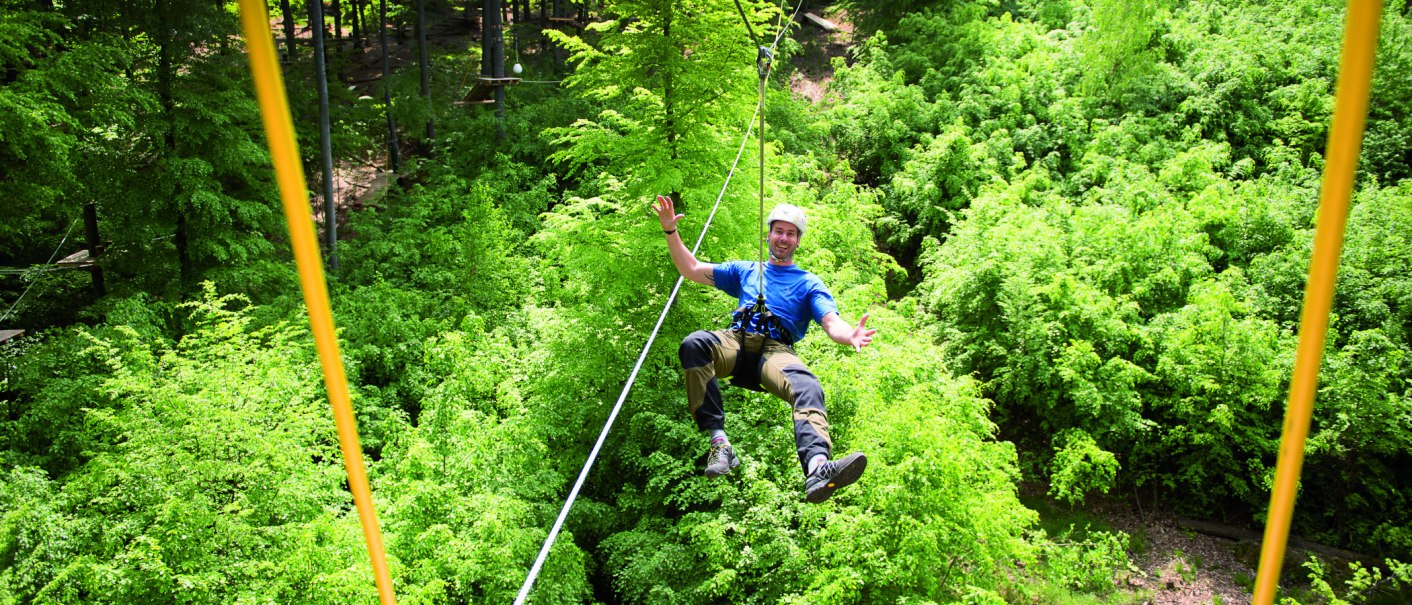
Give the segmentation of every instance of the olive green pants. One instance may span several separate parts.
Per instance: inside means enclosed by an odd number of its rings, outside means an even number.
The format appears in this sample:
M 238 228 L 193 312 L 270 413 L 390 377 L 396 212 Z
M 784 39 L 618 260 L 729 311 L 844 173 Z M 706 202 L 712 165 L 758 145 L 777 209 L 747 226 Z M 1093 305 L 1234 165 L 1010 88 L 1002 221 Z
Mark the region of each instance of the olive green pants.
M 743 340 L 740 333 L 722 330 L 713 332 L 697 331 L 688 336 L 680 346 L 679 355 L 684 371 L 690 412 L 701 430 L 724 429 L 724 411 L 718 378 L 729 378 L 731 385 L 774 395 L 792 406 L 797 454 L 806 474 L 808 461 L 817 454 L 830 455 L 832 445 L 828 431 L 828 424 L 823 392 L 818 381 L 789 346 L 757 334 L 745 334 Z

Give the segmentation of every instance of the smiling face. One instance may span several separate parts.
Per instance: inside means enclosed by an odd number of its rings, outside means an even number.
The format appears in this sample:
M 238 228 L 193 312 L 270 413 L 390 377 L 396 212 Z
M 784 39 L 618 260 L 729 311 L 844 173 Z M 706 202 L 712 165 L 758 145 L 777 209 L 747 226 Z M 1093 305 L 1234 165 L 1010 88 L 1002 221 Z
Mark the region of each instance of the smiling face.
M 799 244 L 800 235 L 797 227 L 789 222 L 776 220 L 771 224 L 767 239 L 772 262 L 783 264 L 788 264 L 792 262 L 792 258 Z

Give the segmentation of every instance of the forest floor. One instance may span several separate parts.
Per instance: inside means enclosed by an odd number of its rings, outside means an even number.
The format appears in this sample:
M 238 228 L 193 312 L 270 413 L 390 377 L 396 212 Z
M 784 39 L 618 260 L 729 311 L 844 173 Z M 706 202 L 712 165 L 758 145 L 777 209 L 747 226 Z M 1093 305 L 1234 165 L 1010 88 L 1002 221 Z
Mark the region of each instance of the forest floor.
M 1255 542 L 1238 542 L 1185 529 L 1178 515 L 1111 498 L 1091 497 L 1082 508 L 1073 508 L 1057 503 L 1045 496 L 1045 486 L 1023 482 L 1019 489 L 1021 502 L 1040 513 L 1042 526 L 1053 535 L 1074 528 L 1090 531 L 1121 531 L 1129 536 L 1129 556 L 1132 568 L 1113 579 L 1118 592 L 1113 602 L 1149 605 L 1189 605 L 1250 603 L 1259 547 Z M 1295 565 L 1286 561 L 1286 572 Z
M 1198 533 L 1181 527 L 1176 516 L 1169 513 L 1142 511 L 1124 504 L 1094 507 L 1088 511 L 1131 537 L 1130 557 L 1137 571 L 1117 581 L 1127 584 L 1119 588 L 1148 597 L 1140 602 L 1155 605 L 1187 605 L 1217 603 L 1250 603 L 1259 547 Z
M 333 173 L 333 188 L 336 201 L 339 240 L 357 235 L 343 228 L 350 213 L 361 210 L 381 195 L 388 185 L 389 175 L 386 152 L 382 149 L 373 149 L 355 158 L 336 151 Z M 344 38 L 335 41 L 331 31 L 325 37 L 325 43 L 338 50 L 336 64 L 329 67 L 332 76 L 361 95 L 377 98 L 381 96 L 382 52 L 376 33 L 370 32 L 358 39 L 354 38 L 350 25 L 345 24 L 342 31 Z M 479 38 L 478 21 L 469 21 L 444 2 L 432 2 L 427 9 L 427 36 L 429 48 L 444 50 L 451 48 L 466 48 Z M 415 31 L 409 25 L 401 28 L 390 26 L 387 33 L 389 67 L 395 72 L 417 62 Z M 324 207 L 319 171 L 309 171 L 306 177 L 311 206 L 316 222 L 323 223 Z M 270 21 L 271 29 L 283 52 L 284 34 L 282 17 L 273 15 Z M 306 24 L 295 27 L 297 45 L 312 44 L 312 29 Z M 407 155 L 411 149 L 404 149 L 402 154 Z
M 825 5 L 812 9 L 814 15 L 837 29 L 830 31 L 810 20 L 804 15 L 799 16 L 802 22 L 796 32 L 796 38 L 804 48 L 803 52 L 790 60 L 795 70 L 790 77 L 789 84 L 793 92 L 815 103 L 824 102 L 829 92 L 828 87 L 834 76 L 833 59 L 841 57 L 850 64 L 852 59 L 847 51 L 854 45 L 854 28 L 845 10 L 834 6 Z

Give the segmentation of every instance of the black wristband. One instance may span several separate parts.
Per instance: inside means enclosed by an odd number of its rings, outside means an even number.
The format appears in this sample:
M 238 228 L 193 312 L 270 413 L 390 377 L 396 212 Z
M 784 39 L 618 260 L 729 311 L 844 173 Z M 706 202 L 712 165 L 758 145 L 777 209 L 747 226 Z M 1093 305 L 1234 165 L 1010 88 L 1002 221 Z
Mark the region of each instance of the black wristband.
M 670 234 L 678 232 L 676 228 L 674 228 L 670 230 L 663 230 L 664 234 L 670 235 Z

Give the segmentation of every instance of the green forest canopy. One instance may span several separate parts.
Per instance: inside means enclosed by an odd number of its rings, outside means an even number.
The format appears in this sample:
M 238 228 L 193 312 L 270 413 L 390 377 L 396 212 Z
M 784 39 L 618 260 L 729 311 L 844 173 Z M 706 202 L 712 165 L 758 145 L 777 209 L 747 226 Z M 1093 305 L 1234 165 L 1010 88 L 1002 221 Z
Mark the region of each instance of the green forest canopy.
M 1342 4 L 1327 1 L 1126 3 L 1107 0 L 928 2 L 909 0 L 843 4 L 858 32 L 819 103 L 793 95 L 785 85 L 816 50 L 786 37 L 768 93 L 766 201 L 797 203 L 811 214 L 798 262 L 825 279 L 849 318 L 869 312 L 880 339 L 859 355 L 813 335 L 797 347 L 826 388 L 837 446 L 870 455 L 865 480 L 822 507 L 802 504 L 784 406 L 767 395 L 730 391 L 731 431 L 745 464 L 726 482 L 700 476 L 703 443 L 685 410 L 681 373 L 671 343 L 698 328 L 722 328 L 732 302 L 702 286 L 684 290 L 535 588 L 532 603 L 1141 601 L 1115 582 L 1137 545 L 1123 532 L 1046 527 L 1024 486 L 1079 509 L 1100 494 L 1139 506 L 1256 528 L 1263 522 L 1288 386 L 1341 40 Z M 170 0 L 130 3 L 1 0 L 0 121 L 0 245 L 2 326 L 28 330 L 0 350 L 0 603 L 371 603 L 377 598 L 294 279 L 233 5 Z M 570 7 L 592 24 L 546 31 L 544 5 L 514 6 L 517 49 L 529 82 L 509 90 L 504 115 L 456 105 L 481 61 L 477 41 L 434 38 L 426 98 L 417 64 L 398 60 L 390 106 L 352 74 L 379 59 L 373 4 L 343 3 L 340 26 L 359 23 L 329 49 L 334 149 L 340 166 L 383 162 L 389 108 L 408 160 L 383 194 L 347 215 L 331 290 L 374 492 L 401 603 L 507 602 L 511 600 L 676 277 L 646 207 L 652 193 L 676 193 L 689 236 L 700 229 L 755 106 L 754 50 L 733 1 L 608 0 Z M 1412 552 L 1412 29 L 1407 5 L 1385 8 L 1371 103 L 1294 533 L 1361 553 L 1407 583 Z M 758 217 L 752 144 L 700 252 L 709 261 L 754 257 Z M 312 51 L 276 31 L 307 167 L 318 165 Z M 83 246 L 83 208 L 97 211 L 106 293 L 91 293 L 88 274 L 41 267 Z M 396 58 L 413 57 L 415 5 L 388 5 Z M 779 7 L 744 1 L 756 31 L 772 32 Z M 455 28 L 464 6 L 428 4 L 430 27 Z M 1356 597 L 1317 577 L 1300 602 Z M 307 26 L 305 5 L 271 7 Z

